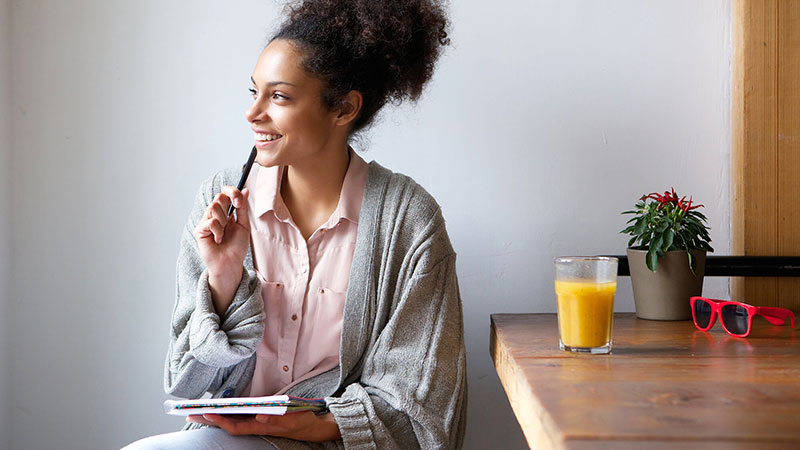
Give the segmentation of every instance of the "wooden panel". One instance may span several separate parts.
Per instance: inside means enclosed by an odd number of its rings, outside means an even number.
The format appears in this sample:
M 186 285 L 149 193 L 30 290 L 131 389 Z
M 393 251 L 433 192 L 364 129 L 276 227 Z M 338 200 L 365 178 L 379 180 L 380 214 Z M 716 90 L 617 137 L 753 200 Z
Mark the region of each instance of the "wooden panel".
M 800 189 L 800 114 L 798 108 L 800 76 L 800 27 L 798 14 L 800 2 L 788 0 L 739 0 L 734 3 L 733 12 L 734 47 L 732 93 L 732 253 L 738 255 L 769 256 L 800 256 L 800 204 L 797 200 Z M 782 306 L 800 313 L 800 279 L 751 278 L 732 280 L 731 298 L 759 305 Z
M 731 441 L 711 442 L 684 440 L 656 441 L 647 439 L 646 441 L 620 441 L 616 440 L 610 441 L 571 441 L 569 445 L 569 450 L 640 450 L 644 449 L 651 450 L 673 450 L 677 449 L 684 450 L 766 450 L 797 450 L 797 443 L 788 443 L 770 442 L 767 448 L 764 443 L 755 443 L 739 441 Z
M 756 320 L 751 338 L 743 339 L 730 337 L 717 326 L 708 333 L 697 331 L 691 321 L 666 322 L 639 320 L 632 314 L 615 314 L 612 355 L 578 355 L 559 351 L 557 322 L 554 314 L 496 314 L 491 317 L 491 350 L 499 376 L 531 448 L 639 448 L 644 442 L 655 448 L 758 448 L 799 448 L 800 430 L 797 426 L 800 408 L 800 333 L 787 326 L 775 327 L 760 318 Z
M 778 140 L 777 144 L 778 156 L 778 190 L 780 198 L 778 205 L 778 255 L 800 255 L 800 187 L 800 2 L 783 0 L 779 5 L 778 18 L 778 63 L 777 79 L 779 99 L 778 104 Z M 800 278 L 778 279 L 778 293 L 777 306 L 787 307 L 800 313 Z

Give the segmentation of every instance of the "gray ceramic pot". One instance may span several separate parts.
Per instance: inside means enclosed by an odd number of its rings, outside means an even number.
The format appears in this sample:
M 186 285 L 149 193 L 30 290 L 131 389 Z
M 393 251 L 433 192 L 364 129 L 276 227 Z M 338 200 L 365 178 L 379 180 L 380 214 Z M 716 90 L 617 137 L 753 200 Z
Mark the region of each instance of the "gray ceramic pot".
M 656 273 L 650 271 L 646 265 L 646 250 L 628 249 L 627 251 L 633 289 L 636 314 L 638 318 L 652 320 L 688 320 L 692 318 L 689 302 L 690 296 L 701 296 L 706 257 L 706 252 L 702 250 L 691 250 L 692 254 L 696 261 L 696 277 L 690 270 L 686 251 L 670 251 L 658 260 Z

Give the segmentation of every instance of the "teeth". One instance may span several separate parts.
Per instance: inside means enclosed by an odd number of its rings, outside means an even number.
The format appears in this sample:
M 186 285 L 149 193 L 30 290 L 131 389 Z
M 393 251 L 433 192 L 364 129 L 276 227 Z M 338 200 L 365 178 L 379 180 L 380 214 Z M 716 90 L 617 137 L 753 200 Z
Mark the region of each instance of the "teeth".
M 276 134 L 271 134 L 255 133 L 255 139 L 261 141 L 270 141 L 275 140 L 281 137 L 282 137 L 282 135 Z

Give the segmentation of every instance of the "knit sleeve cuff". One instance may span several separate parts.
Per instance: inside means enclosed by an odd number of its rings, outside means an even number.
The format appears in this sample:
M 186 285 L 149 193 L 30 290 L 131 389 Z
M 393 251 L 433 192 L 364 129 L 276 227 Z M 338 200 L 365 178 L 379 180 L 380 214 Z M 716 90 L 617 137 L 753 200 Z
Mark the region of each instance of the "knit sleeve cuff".
M 326 402 L 329 410 L 333 415 L 339 428 L 343 443 L 346 449 L 376 449 L 375 441 L 364 406 L 358 399 L 332 398 L 326 398 Z
M 231 304 L 221 320 L 215 309 L 208 281 L 208 273 L 207 268 L 202 272 L 197 285 L 195 310 L 191 313 L 189 344 L 191 353 L 199 362 L 214 367 L 229 367 L 251 356 L 256 349 L 258 342 L 263 335 L 263 307 L 257 281 L 243 268 L 242 278 Z

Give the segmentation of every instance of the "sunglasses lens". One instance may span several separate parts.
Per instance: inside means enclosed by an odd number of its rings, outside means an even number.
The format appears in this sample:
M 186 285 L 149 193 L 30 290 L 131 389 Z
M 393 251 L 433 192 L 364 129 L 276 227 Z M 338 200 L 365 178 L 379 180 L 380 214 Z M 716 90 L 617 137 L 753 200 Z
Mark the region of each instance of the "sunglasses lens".
M 712 306 L 705 301 L 697 299 L 694 303 L 694 315 L 697 325 L 703 328 L 707 327 L 709 324 L 712 312 Z
M 721 307 L 720 313 L 720 317 L 727 330 L 734 334 L 743 334 L 747 331 L 748 325 L 748 313 L 747 309 L 739 305 L 728 304 Z

